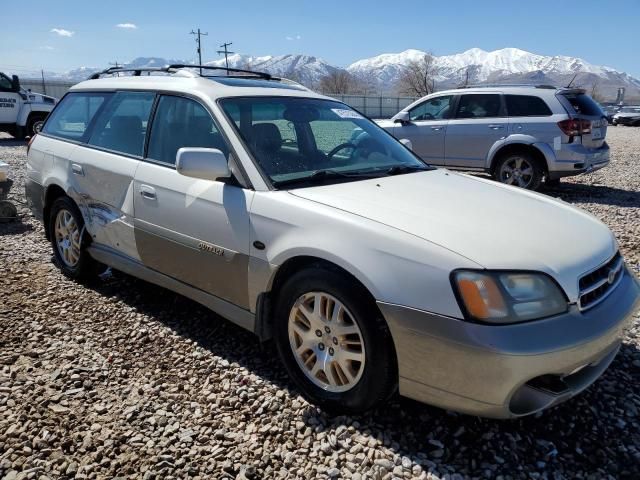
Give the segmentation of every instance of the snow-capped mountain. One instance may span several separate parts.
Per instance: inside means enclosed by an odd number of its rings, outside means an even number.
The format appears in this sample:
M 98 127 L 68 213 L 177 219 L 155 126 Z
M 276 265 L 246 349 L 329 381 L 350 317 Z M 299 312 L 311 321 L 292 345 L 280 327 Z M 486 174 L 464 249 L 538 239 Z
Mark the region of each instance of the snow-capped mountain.
M 316 85 L 321 78 L 339 69 L 332 66 L 318 57 L 305 55 L 291 55 L 269 56 L 256 57 L 247 55 L 235 54 L 228 57 L 229 67 L 255 70 L 268 72 L 277 76 L 288 78 L 310 86 Z M 211 62 L 207 62 L 208 65 L 221 66 L 225 66 L 225 59 L 223 58 Z
M 561 56 L 543 56 L 515 48 L 506 48 L 489 52 L 476 47 L 459 54 L 434 57 L 435 79 L 438 87 L 443 88 L 458 85 L 465 81 L 468 73 L 468 80 L 473 83 L 497 82 L 514 83 L 518 81 L 531 81 L 561 85 L 566 84 L 576 75 L 575 84 L 592 86 L 595 82 L 601 91 L 609 95 L 611 91 L 623 86 L 637 92 L 640 91 L 640 80 L 610 67 L 593 65 L 580 58 Z M 427 52 L 414 49 L 395 54 L 384 54 L 371 58 L 360 60 L 348 66 L 347 70 L 351 73 L 374 78 L 382 91 L 392 91 L 402 71 L 410 62 L 422 58 Z
M 566 85 L 575 77 L 574 84 L 590 88 L 596 83 L 599 94 L 609 99 L 614 99 L 617 88 L 626 87 L 628 97 L 640 96 L 640 80 L 610 67 L 593 65 L 580 58 L 561 56 L 545 56 L 514 48 L 486 51 L 476 47 L 462 53 L 434 57 L 435 77 L 437 89 L 455 87 L 467 80 L 472 83 L 543 83 Z M 318 57 L 306 55 L 255 56 L 239 54 L 229 56 L 229 67 L 266 71 L 275 75 L 293 79 L 313 88 L 317 86 L 321 78 L 335 71 L 345 70 L 367 83 L 368 91 L 372 87 L 380 93 L 397 93 L 398 81 L 403 71 L 410 62 L 420 60 L 426 53 L 420 50 L 411 49 L 400 53 L 388 53 L 356 61 L 344 69 L 332 65 Z M 139 57 L 126 64 L 125 67 L 159 67 L 174 63 L 191 64 L 192 62 L 156 57 Z M 81 81 L 103 68 L 81 67 L 61 74 L 46 73 L 46 77 L 64 80 Z M 218 58 L 206 64 L 217 66 L 225 66 L 225 58 Z

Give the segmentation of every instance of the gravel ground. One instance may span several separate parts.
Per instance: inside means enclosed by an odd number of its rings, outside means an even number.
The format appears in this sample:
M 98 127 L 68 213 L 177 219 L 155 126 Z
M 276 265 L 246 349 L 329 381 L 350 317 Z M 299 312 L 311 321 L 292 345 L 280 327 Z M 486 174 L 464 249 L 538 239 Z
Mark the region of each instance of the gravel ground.
M 45 241 L 41 225 L 20 206 L 21 220 L 0 227 L 0 478 L 164 478 L 351 478 L 356 479 L 433 478 L 639 478 L 640 470 L 640 317 L 628 332 L 620 354 L 603 377 L 579 397 L 534 417 L 511 421 L 486 420 L 445 411 L 398 398 L 385 407 L 362 417 L 331 417 L 303 400 L 289 381 L 271 346 L 264 347 L 250 334 L 184 298 L 117 272 L 90 289 L 65 279 L 52 264 L 49 244 Z M 609 167 L 593 174 L 574 178 L 547 192 L 592 212 L 611 227 L 629 264 L 638 272 L 640 268 L 640 129 L 620 127 L 608 129 L 614 157 Z M 25 144 L 0 137 L 0 158 L 12 164 L 13 199 L 23 201 Z

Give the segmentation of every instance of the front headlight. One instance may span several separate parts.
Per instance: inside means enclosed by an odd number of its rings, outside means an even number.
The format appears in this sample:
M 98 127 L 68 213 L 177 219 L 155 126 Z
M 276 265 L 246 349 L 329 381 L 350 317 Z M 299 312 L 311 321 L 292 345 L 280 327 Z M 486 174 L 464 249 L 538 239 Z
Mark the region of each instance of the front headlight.
M 522 322 L 551 316 L 568 311 L 568 303 L 563 293 L 554 281 L 547 274 L 526 272 L 484 271 L 459 270 L 454 272 L 452 276 L 453 285 L 463 310 L 470 319 L 490 323 L 504 324 Z

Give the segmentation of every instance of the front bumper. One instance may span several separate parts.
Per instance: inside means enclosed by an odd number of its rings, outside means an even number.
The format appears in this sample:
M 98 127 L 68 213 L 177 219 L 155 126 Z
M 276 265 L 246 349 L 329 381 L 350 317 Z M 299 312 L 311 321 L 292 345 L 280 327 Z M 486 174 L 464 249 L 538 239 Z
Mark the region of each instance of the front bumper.
M 606 369 L 617 353 L 623 332 L 636 308 L 640 305 L 640 285 L 630 272 L 625 269 L 624 277 L 616 289 L 600 304 L 582 313 L 574 306 L 565 314 L 541 320 L 505 326 L 477 324 L 387 303 L 377 302 L 388 323 L 394 340 L 398 359 L 400 393 L 407 397 L 444 408 L 486 417 L 507 418 L 531 414 L 559 403 L 575 395 L 593 383 Z
M 590 173 L 608 165 L 610 161 L 610 148 L 606 142 L 599 148 L 587 148 L 580 144 L 564 144 L 561 149 L 556 155 L 556 161 L 549 166 L 548 174 L 550 179 L 554 180 L 559 178 L 576 175 L 584 173 Z

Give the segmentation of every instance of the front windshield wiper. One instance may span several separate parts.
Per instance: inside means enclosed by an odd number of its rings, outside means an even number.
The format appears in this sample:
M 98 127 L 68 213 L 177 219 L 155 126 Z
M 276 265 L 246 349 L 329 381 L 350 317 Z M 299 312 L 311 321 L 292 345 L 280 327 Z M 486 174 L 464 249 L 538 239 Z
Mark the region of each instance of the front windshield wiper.
M 409 173 L 417 171 L 422 171 L 431 170 L 434 168 L 426 165 L 396 165 L 391 167 L 386 170 L 386 174 L 390 176 L 401 174 Z
M 336 179 L 357 179 L 376 178 L 380 176 L 380 172 L 360 172 L 356 171 L 352 172 L 343 172 L 327 169 L 315 170 L 312 174 L 302 177 L 298 177 L 277 181 L 272 181 L 273 186 L 277 188 L 284 186 L 289 186 L 297 184 L 314 183 L 317 181 L 331 180 Z

